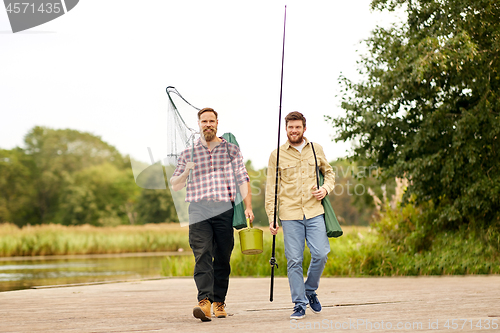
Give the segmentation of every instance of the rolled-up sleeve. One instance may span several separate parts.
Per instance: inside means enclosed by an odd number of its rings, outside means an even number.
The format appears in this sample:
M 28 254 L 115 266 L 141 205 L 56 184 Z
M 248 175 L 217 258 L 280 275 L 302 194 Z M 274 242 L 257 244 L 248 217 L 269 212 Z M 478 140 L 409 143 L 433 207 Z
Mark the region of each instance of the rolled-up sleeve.
M 250 179 L 247 171 L 245 166 L 243 162 L 243 156 L 240 150 L 235 146 L 234 156 L 234 160 L 236 165 L 238 184 L 239 185 L 250 182 Z
M 181 175 L 184 171 L 186 166 L 186 160 L 185 156 L 186 156 L 185 152 L 182 152 L 179 157 L 177 166 L 172 176 L 172 177 L 176 177 Z

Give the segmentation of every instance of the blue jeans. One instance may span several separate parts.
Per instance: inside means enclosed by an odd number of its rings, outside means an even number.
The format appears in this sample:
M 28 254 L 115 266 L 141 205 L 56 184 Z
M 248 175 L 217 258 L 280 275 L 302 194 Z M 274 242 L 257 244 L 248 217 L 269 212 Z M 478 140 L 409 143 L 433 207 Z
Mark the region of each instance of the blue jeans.
M 312 218 L 300 220 L 289 220 L 281 221 L 284 235 L 285 253 L 287 260 L 287 269 L 292 301 L 296 306 L 299 305 L 305 309 L 308 302 L 306 295 L 310 295 L 315 293 L 319 286 L 319 281 L 325 266 L 330 248 L 325 226 L 323 214 Z M 311 261 L 308 270 L 305 282 L 304 280 L 302 264 L 305 245 L 306 240 L 311 254 Z

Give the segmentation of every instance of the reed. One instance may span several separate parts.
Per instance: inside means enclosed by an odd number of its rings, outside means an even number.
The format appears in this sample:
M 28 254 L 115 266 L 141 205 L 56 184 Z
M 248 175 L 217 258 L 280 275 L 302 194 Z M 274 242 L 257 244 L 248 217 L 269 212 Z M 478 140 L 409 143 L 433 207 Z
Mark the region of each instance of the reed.
M 0 257 L 21 256 L 58 255 L 93 254 L 140 252 L 176 251 L 180 249 L 189 249 L 187 234 L 187 228 L 181 228 L 177 225 L 163 224 L 155 224 L 139 226 L 95 227 L 90 225 L 76 226 L 64 226 L 55 224 L 31 226 L 20 228 L 12 224 L 0 224 Z
M 331 251 L 323 275 L 328 276 L 395 276 L 438 275 L 489 274 L 500 274 L 500 254 L 497 248 L 488 241 L 493 236 L 473 233 L 467 230 L 435 234 L 432 246 L 425 250 L 413 251 L 411 247 L 405 249 L 386 239 L 369 227 L 343 227 L 345 233 L 341 238 L 329 239 Z M 168 251 L 190 251 L 188 239 L 188 228 L 182 228 L 177 224 L 154 224 L 139 226 L 95 227 L 87 225 L 83 226 L 42 225 L 19 228 L 12 224 L 0 224 L 0 257 L 21 256 L 89 254 Z M 272 237 L 268 230 L 264 229 L 264 246 L 263 253 L 256 255 L 242 255 L 238 235 L 235 231 L 235 247 L 231 258 L 232 276 L 248 276 L 261 277 L 270 275 L 269 260 L 271 256 Z M 193 255 L 165 257 L 162 262 L 162 276 L 193 276 L 194 260 Z M 275 271 L 276 276 L 286 276 L 286 259 L 284 253 L 283 236 L 281 232 L 277 235 L 276 257 L 279 267 Z M 306 246 L 303 265 L 305 275 L 310 261 L 309 251 Z
M 235 231 L 235 244 L 231 259 L 231 276 L 245 276 L 258 277 L 269 276 L 271 268 L 269 262 L 271 257 L 272 237 L 268 230 L 263 228 L 264 232 L 263 243 L 263 253 L 255 255 L 246 255 L 242 254 L 238 235 Z M 359 248 L 359 235 L 368 234 L 370 229 L 365 227 L 353 228 L 355 227 L 344 227 L 345 234 L 341 237 L 336 239 L 330 239 L 331 249 L 327 266 L 334 269 L 329 271 L 336 276 L 338 271 L 345 271 L 344 267 L 344 263 L 335 259 L 349 248 Z M 162 275 L 167 276 L 192 276 L 194 271 L 194 261 L 193 257 L 185 256 L 187 257 L 169 257 L 164 259 L 162 265 Z M 283 236 L 280 231 L 276 239 L 276 248 L 275 257 L 279 267 L 275 271 L 275 276 L 287 276 L 287 263 L 284 251 L 284 245 Z M 306 246 L 304 253 L 303 269 L 306 274 L 311 259 L 309 251 Z M 346 271 L 354 271 L 354 269 L 348 270 Z M 339 269 L 340 265 L 343 269 Z
M 435 244 L 429 250 L 418 253 L 404 252 L 385 241 L 373 229 L 365 227 L 344 227 L 344 236 L 334 239 L 329 239 L 331 251 L 323 273 L 324 277 L 341 276 L 402 276 L 435 275 L 494 274 L 500 274 L 500 254 L 493 248 L 474 235 L 460 232 L 437 235 Z M 231 276 L 247 276 L 258 277 L 269 276 L 271 270 L 269 262 L 271 256 L 272 236 L 267 232 L 264 233 L 263 253 L 256 255 L 242 255 L 240 248 L 239 239 L 235 233 L 235 246 L 231 259 Z M 194 269 L 194 260 L 192 256 L 165 258 L 162 265 L 162 276 L 192 276 Z M 279 233 L 277 238 L 276 251 L 276 259 L 280 267 L 274 271 L 276 276 L 286 276 L 286 259 L 284 253 L 283 235 Z M 304 254 L 303 268 L 305 276 L 310 262 L 310 255 L 307 245 Z

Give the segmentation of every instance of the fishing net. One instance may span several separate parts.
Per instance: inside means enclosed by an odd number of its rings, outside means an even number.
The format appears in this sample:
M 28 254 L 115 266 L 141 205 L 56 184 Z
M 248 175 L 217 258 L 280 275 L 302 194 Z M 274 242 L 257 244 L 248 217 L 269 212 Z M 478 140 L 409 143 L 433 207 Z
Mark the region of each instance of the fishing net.
M 168 98 L 167 102 L 168 106 L 167 111 L 167 156 L 164 161 L 167 180 L 170 180 L 177 166 L 180 154 L 187 149 L 193 149 L 195 140 L 199 138 L 199 132 L 194 128 L 197 128 L 197 114 L 200 109 L 191 104 L 178 92 L 176 88 L 169 86 L 166 90 Z M 190 204 L 185 201 L 186 195 L 186 187 L 178 191 L 174 191 L 168 181 L 169 188 L 178 216 L 180 222 L 182 226 L 187 225 L 189 222 L 188 208 Z M 191 175 L 187 180 L 191 182 Z
M 177 165 L 180 154 L 186 149 L 193 146 L 193 142 L 200 136 L 194 128 L 198 128 L 197 123 L 197 114 L 199 110 L 184 99 L 174 87 L 169 86 L 166 90 L 167 94 L 167 117 L 166 132 L 162 132 L 164 139 L 149 143 L 154 147 L 146 147 L 149 155 L 150 164 L 131 159 L 131 165 L 135 180 L 138 186 L 145 189 L 162 190 L 169 191 L 174 203 L 179 220 L 182 226 L 189 224 L 188 208 L 189 204 L 185 202 L 186 189 L 174 192 L 169 182 Z M 166 122 L 163 116 L 162 119 L 156 119 L 161 123 Z M 164 157 L 155 161 L 155 157 Z
M 200 134 L 194 128 L 197 124 L 197 113 L 200 109 L 187 102 L 173 86 L 168 86 L 166 90 L 168 96 L 167 125 L 167 141 L 168 145 L 166 163 L 172 165 L 177 165 L 179 156 L 188 146 L 192 146 L 195 139 Z M 190 127 L 186 121 L 190 123 Z

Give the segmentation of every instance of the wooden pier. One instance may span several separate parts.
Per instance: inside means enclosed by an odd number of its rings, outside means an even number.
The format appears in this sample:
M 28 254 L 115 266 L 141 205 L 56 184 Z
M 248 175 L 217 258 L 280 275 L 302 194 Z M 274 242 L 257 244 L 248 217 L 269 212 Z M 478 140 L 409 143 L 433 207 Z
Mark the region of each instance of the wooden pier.
M 277 278 L 275 282 L 274 302 L 269 302 L 269 278 L 231 278 L 227 301 L 227 310 L 231 315 L 224 319 L 213 318 L 211 322 L 203 323 L 192 316 L 192 309 L 196 303 L 196 288 L 192 278 L 176 278 L 90 285 L 55 287 L 5 292 L 0 292 L 0 332 L 221 332 L 286 332 L 298 330 L 319 331 L 417 331 L 462 332 L 479 331 L 500 332 L 500 275 L 481 276 L 403 277 L 371 278 L 323 278 L 317 294 L 324 308 L 320 314 L 314 314 L 308 308 L 305 319 L 290 322 L 292 307 L 287 278 Z

